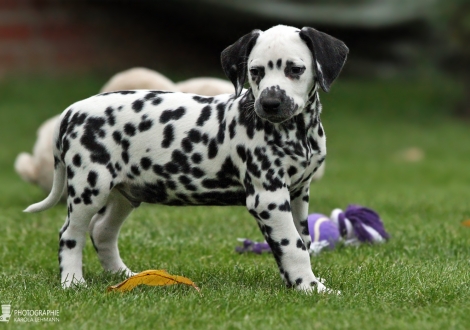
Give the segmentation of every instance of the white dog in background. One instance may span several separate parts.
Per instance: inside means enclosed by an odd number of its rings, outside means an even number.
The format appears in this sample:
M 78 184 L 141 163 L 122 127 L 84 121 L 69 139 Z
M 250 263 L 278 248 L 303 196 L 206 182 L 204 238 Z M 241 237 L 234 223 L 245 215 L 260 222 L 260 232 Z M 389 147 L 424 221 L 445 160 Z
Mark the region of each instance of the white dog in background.
M 208 96 L 213 96 L 228 93 L 234 93 L 234 86 L 228 81 L 221 79 L 209 77 L 198 77 L 175 83 L 163 75 L 153 70 L 145 68 L 136 67 L 115 74 L 100 90 L 101 93 L 122 90 L 132 90 L 139 89 L 160 90 L 177 91 Z M 53 131 L 59 119 L 59 114 L 45 121 L 39 128 L 37 132 L 37 140 L 33 148 L 33 153 L 22 152 L 17 157 L 14 166 L 16 171 L 24 181 L 37 185 L 47 193 L 51 191 L 53 179 L 54 167 L 54 163 L 52 147 Z M 314 175 L 313 180 L 318 180 L 324 175 L 324 163 Z M 63 192 L 63 200 L 66 200 L 67 191 Z

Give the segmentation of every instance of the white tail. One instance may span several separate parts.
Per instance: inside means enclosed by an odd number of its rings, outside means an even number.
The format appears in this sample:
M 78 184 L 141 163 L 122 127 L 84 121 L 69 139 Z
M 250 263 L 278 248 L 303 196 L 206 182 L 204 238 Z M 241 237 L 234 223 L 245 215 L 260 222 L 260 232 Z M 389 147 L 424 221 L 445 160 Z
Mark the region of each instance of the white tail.
M 39 212 L 50 208 L 57 204 L 61 197 L 64 190 L 65 185 L 66 181 L 66 176 L 65 165 L 60 162 L 57 166 L 54 172 L 53 185 L 51 191 L 47 197 L 42 201 L 31 205 L 23 211 L 31 213 Z

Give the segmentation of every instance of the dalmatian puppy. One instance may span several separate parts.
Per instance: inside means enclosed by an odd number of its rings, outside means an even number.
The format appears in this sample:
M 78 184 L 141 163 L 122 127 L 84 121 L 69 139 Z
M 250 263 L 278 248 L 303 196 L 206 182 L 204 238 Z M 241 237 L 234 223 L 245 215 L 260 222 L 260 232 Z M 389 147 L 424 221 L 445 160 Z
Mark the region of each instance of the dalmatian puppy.
M 117 242 L 120 227 L 129 214 L 142 203 L 158 203 L 168 205 L 244 205 L 256 220 L 261 231 L 272 250 L 282 278 L 287 286 L 309 292 L 323 292 L 328 291 L 312 272 L 308 250 L 311 242 L 307 225 L 310 184 L 313 175 L 326 157 L 325 135 L 320 119 L 319 88 L 328 91 L 344 65 L 348 52 L 344 43 L 326 34 L 309 27 L 300 29 L 279 25 L 265 31 L 255 30 L 241 38 L 222 52 L 221 60 L 224 71 L 235 87 L 235 94 L 225 94 L 213 97 L 163 91 L 141 90 L 103 93 L 75 103 L 63 112 L 54 133 L 55 172 L 52 191 L 46 199 L 27 208 L 25 212 L 39 212 L 56 204 L 65 188 L 68 192 L 68 214 L 60 232 L 59 261 L 62 287 L 84 283 L 82 268 L 82 251 L 88 231 L 104 270 L 133 274 L 120 258 Z M 247 79 L 250 89 L 242 89 Z

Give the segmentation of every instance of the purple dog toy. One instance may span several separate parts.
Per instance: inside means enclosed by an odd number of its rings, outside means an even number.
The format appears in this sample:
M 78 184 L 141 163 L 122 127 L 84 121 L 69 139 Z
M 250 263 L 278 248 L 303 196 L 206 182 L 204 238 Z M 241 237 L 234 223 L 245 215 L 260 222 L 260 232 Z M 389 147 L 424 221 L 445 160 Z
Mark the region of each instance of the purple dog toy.
M 382 243 L 389 239 L 389 235 L 385 230 L 382 222 L 378 214 L 374 211 L 368 208 L 350 204 L 344 212 L 340 209 L 333 210 L 330 217 L 318 213 L 310 214 L 307 219 L 308 223 L 308 228 L 312 241 L 309 252 L 316 255 L 326 248 L 333 249 L 338 241 L 343 241 L 345 245 L 357 245 L 361 243 Z M 269 245 L 265 242 L 254 242 L 248 239 L 238 239 L 243 242 L 243 247 L 236 247 L 236 251 L 240 253 L 251 252 L 258 254 L 265 252 L 271 252 Z

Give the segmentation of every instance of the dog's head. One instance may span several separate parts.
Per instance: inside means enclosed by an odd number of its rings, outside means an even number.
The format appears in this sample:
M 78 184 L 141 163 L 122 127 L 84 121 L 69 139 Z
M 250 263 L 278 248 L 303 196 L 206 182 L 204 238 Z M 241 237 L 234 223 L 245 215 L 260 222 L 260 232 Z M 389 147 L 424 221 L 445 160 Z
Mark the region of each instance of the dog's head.
M 226 75 L 235 86 L 236 96 L 240 95 L 247 77 L 255 100 L 254 105 L 255 112 L 260 117 L 274 123 L 280 123 L 300 113 L 304 108 L 317 81 L 323 90 L 328 92 L 332 83 L 338 76 L 346 60 L 348 49 L 342 41 L 309 27 L 305 27 L 300 30 L 293 27 L 279 25 L 265 31 L 255 30 L 241 38 L 235 43 L 224 50 L 221 55 L 222 66 Z

